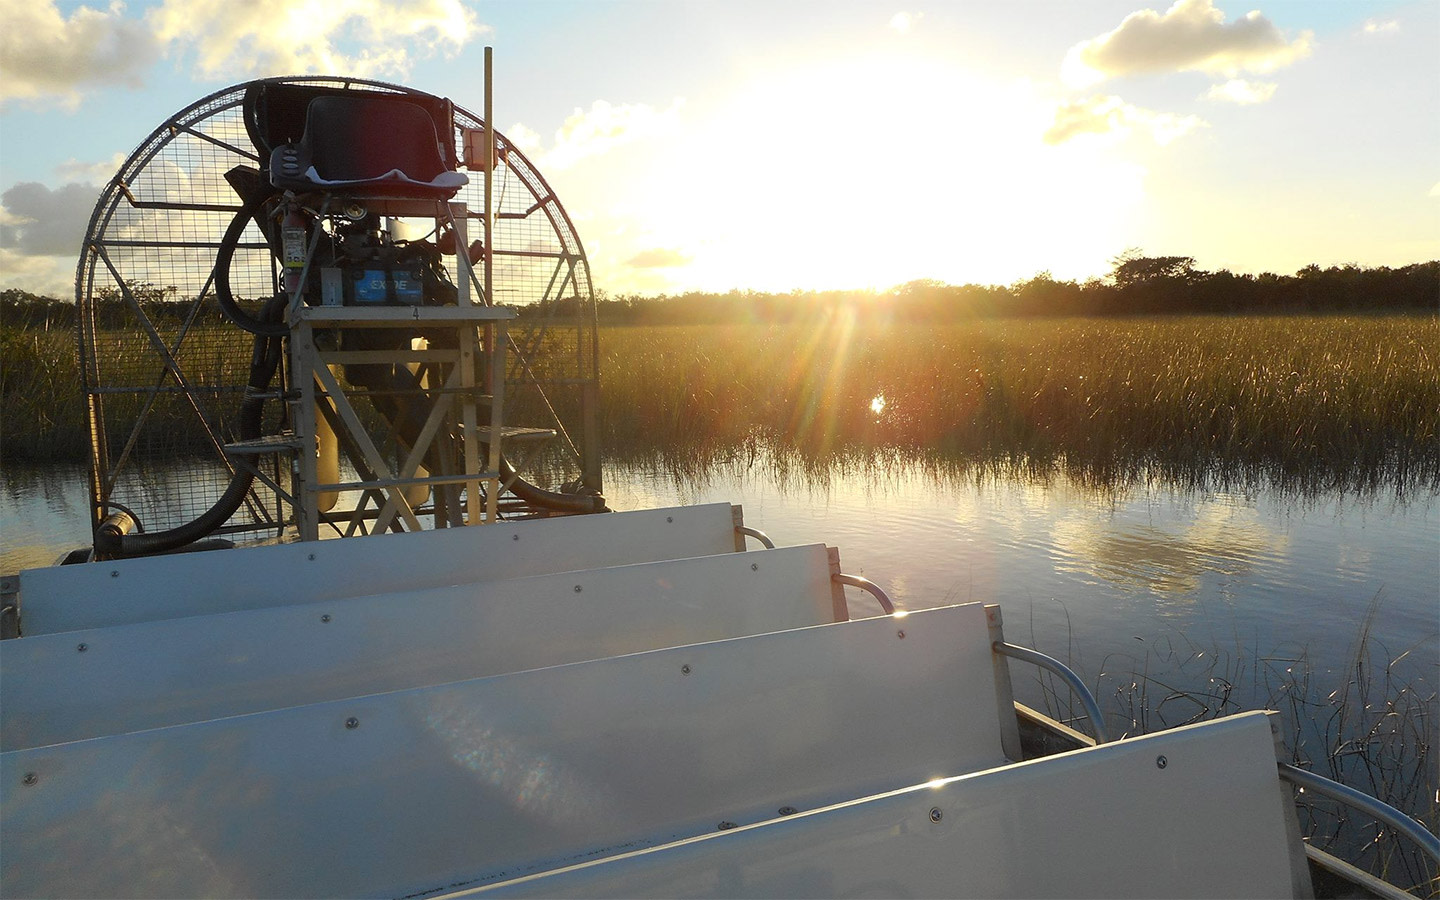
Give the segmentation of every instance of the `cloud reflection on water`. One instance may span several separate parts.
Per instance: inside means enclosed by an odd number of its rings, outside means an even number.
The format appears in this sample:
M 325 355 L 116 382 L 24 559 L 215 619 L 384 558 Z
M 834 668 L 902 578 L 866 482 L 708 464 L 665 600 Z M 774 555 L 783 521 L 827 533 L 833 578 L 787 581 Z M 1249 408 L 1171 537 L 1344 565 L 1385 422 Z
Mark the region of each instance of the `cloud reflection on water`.
M 1129 516 L 1100 521 L 1063 516 L 1055 524 L 1053 554 L 1057 571 L 1096 581 L 1104 581 L 1126 589 L 1151 591 L 1175 597 L 1196 594 L 1205 575 L 1220 575 L 1228 579 L 1256 577 L 1257 571 L 1284 565 L 1290 538 L 1263 523 L 1256 509 L 1228 496 L 1200 502 L 1191 519 L 1133 521 Z

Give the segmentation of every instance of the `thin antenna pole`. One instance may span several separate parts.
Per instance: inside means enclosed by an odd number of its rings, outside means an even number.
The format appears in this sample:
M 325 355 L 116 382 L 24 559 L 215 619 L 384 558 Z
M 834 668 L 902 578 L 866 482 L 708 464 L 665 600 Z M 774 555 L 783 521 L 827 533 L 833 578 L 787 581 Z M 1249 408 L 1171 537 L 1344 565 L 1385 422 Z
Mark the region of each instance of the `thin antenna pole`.
M 492 290 L 493 196 L 493 177 L 495 162 L 495 134 L 493 124 L 493 48 L 488 46 L 484 48 L 484 140 L 485 144 L 484 195 L 485 210 L 483 220 L 484 237 L 483 274 L 484 300 L 486 305 L 494 305 Z
M 491 401 L 489 454 L 488 465 L 491 476 L 487 483 L 484 521 L 492 523 L 498 520 L 498 496 L 501 489 L 499 476 L 505 372 L 503 363 L 505 324 L 501 322 L 486 325 L 487 352 L 490 364 L 487 378 Z M 484 168 L 483 273 L 484 302 L 488 306 L 495 306 L 492 287 L 493 255 L 493 182 L 495 163 L 495 133 L 493 125 L 493 48 L 487 45 L 484 49 L 484 122 L 485 162 Z M 471 523 L 479 518 L 475 492 L 471 492 L 472 504 Z

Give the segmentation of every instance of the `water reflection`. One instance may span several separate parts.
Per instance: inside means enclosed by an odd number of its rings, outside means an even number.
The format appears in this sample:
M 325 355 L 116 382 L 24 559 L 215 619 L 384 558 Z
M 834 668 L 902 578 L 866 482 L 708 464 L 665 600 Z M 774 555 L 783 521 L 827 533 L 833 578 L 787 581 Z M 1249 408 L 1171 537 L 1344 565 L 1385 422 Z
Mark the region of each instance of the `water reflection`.
M 1263 522 L 1257 509 L 1232 496 L 1199 502 L 1191 519 L 1163 519 L 1094 521 L 1075 516 L 1061 517 L 1054 525 L 1054 551 L 1057 569 L 1094 582 L 1104 581 L 1124 590 L 1144 590 L 1180 597 L 1197 593 L 1205 576 L 1216 575 L 1227 579 L 1250 578 L 1259 570 L 1285 567 L 1290 537 Z
M 0 475 L 0 573 L 11 573 L 27 567 L 52 565 L 66 552 L 88 542 L 89 532 L 88 493 L 85 468 L 77 465 L 53 466 L 19 466 L 8 462 Z

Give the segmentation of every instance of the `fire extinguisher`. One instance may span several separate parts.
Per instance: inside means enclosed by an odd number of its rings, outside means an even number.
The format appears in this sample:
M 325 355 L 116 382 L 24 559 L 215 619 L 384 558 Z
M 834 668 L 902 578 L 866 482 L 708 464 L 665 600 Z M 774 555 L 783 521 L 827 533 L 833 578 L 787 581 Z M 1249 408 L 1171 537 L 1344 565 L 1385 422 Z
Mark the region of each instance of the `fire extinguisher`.
M 286 293 L 293 297 L 297 294 L 301 287 L 301 281 L 306 261 L 307 240 L 306 235 L 306 221 L 297 203 L 291 202 L 286 205 L 286 213 L 281 223 L 282 264 L 284 275 L 283 287 Z

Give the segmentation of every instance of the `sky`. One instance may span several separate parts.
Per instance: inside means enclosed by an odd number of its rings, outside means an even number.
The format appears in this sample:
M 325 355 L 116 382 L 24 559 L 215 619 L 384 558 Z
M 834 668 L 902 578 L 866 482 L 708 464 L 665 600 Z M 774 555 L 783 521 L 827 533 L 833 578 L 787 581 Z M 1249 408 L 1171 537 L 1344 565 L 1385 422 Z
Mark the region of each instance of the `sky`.
M 0 0 L 0 286 L 71 297 L 76 256 L 99 191 L 147 134 L 195 100 L 256 77 L 304 74 L 354 75 L 398 83 L 450 98 L 473 114 L 483 111 L 483 47 L 495 47 L 495 126 L 537 165 L 576 224 L 598 288 L 611 295 L 743 290 L 885 289 L 917 279 L 1007 285 L 1047 271 L 1060 280 L 1104 277 L 1122 252 L 1194 256 L 1200 269 L 1290 274 L 1307 265 L 1400 265 L 1440 258 L 1440 3 L 1263 0 L 923 2 L 751 0 L 158 0 L 102 3 Z

